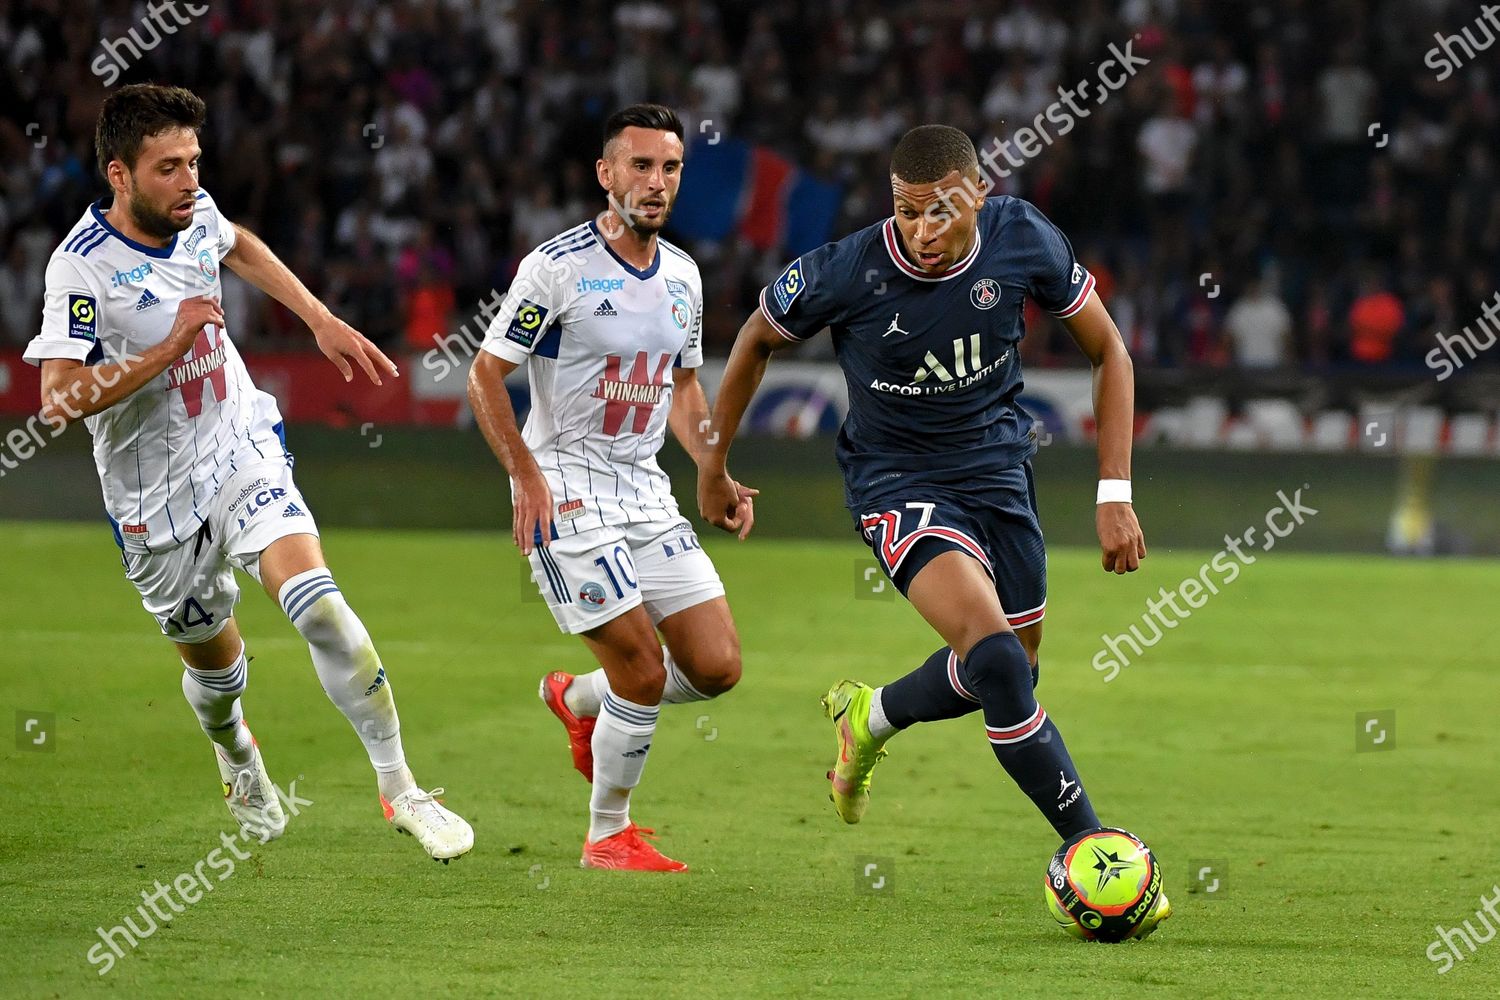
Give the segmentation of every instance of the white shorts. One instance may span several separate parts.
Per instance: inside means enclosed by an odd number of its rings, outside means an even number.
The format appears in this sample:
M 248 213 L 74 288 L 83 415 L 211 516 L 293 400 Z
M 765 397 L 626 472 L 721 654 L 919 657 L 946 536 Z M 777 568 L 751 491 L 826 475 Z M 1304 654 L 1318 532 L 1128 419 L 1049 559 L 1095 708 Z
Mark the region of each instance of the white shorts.
M 179 547 L 148 553 L 124 552 L 125 574 L 141 595 L 143 606 L 158 622 L 164 635 L 178 643 L 197 644 L 213 639 L 228 623 L 240 594 L 233 570 L 236 566 L 259 581 L 259 555 L 276 540 L 294 534 L 318 534 L 316 524 L 293 480 L 291 465 L 279 458 L 241 466 L 225 483 L 211 503 L 209 514 L 197 533 Z
M 553 538 L 547 548 L 537 546 L 530 556 L 532 577 L 563 633 L 576 634 L 598 627 L 642 604 L 655 624 L 677 612 L 724 595 L 724 586 L 688 520 L 676 520 L 619 524 Z

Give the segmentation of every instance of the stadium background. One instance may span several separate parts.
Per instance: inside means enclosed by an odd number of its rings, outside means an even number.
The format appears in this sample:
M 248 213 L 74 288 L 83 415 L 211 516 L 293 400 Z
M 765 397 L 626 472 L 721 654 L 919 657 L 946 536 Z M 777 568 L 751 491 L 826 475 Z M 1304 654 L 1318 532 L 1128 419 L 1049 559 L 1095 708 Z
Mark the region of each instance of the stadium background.
M 1495 347 L 1443 380 L 1424 359 L 1494 301 L 1500 212 L 1493 165 L 1500 48 L 1472 5 L 1429 2 L 578 2 L 224 2 L 136 56 L 121 40 L 145 32 L 146 3 L 0 0 L 0 682 L 0 725 L 14 716 L 15 743 L 0 750 L 0 996 L 371 996 L 402 984 L 430 996 L 848 997 L 852 996 L 1493 997 L 1500 949 L 1475 900 L 1500 899 L 1494 664 L 1496 561 L 1390 559 L 1381 550 L 1498 553 Z M 1102 68 L 1115 45 L 1150 63 L 1000 182 L 1056 218 L 1089 264 L 1135 355 L 1139 409 L 1135 494 L 1151 557 L 1126 578 L 1099 572 L 1086 368 L 1046 316 L 1028 325 L 1027 398 L 1048 431 L 1036 464 L 1051 589 L 1041 690 L 1107 819 L 1140 833 L 1160 856 L 1177 916 L 1141 947 L 1082 947 L 1050 926 L 1036 884 L 1057 841 L 996 767 L 976 727 L 956 722 L 903 734 L 876 779 L 876 802 L 860 827 L 838 824 L 826 800 L 831 741 L 816 698 L 837 677 L 887 681 L 931 653 L 932 634 L 887 586 L 849 527 L 831 454 L 842 381 L 815 343 L 777 360 L 733 468 L 763 491 L 756 537 L 743 546 L 705 530 L 741 632 L 746 678 L 729 697 L 663 715 L 639 810 L 694 872 L 648 885 L 577 869 L 584 789 L 535 693 L 538 673 L 587 661 L 576 639 L 558 634 L 509 539 L 506 482 L 461 407 L 465 345 L 525 248 L 599 206 L 590 174 L 603 114 L 641 96 L 677 105 L 694 141 L 673 236 L 703 262 L 711 350 L 721 359 L 757 288 L 795 251 L 884 214 L 888 139 L 924 119 L 963 124 L 983 153 Z M 478 832 L 472 857 L 438 867 L 381 824 L 365 763 L 280 611 L 250 586 L 236 611 L 254 655 L 248 706 L 276 777 L 313 800 L 289 834 L 100 977 L 86 951 L 159 880 L 170 882 L 217 844 L 226 819 L 208 752 L 178 697 L 172 659 L 120 572 L 83 431 L 70 430 L 12 469 L 12 433 L 36 412 L 36 373 L 18 355 L 35 326 L 45 256 L 103 186 L 92 169 L 91 123 L 107 88 L 146 78 L 191 84 L 210 102 L 203 181 L 235 219 L 259 231 L 336 309 L 399 356 L 406 377 L 382 390 L 341 383 L 291 318 L 228 277 L 226 309 L 259 383 L 277 394 L 332 564 L 390 665 L 411 755 Z M 1186 595 L 1216 550 L 1295 491 L 1318 512 L 1199 608 Z M 1168 587 L 1193 607 L 1196 625 L 1162 617 Z M 1115 677 L 1099 661 L 1135 636 L 1142 645 Z M 664 454 L 686 501 L 691 471 L 672 443 Z M 1464 64 L 1444 76 L 1435 31 Z M 109 44 L 129 63 L 110 79 Z
M 1094 80 L 1114 44 L 1149 62 L 1100 103 L 1082 97 L 1070 130 L 1043 125 L 1044 146 L 996 179 L 999 189 L 1032 199 L 1070 236 L 1133 351 L 1138 378 L 1138 501 L 1150 539 L 1160 545 L 1213 546 L 1226 528 L 1317 473 L 1310 502 L 1331 514 L 1289 543 L 1323 549 L 1500 552 L 1500 531 L 1484 513 L 1497 485 L 1497 351 L 1481 352 L 1446 380 L 1425 360 L 1443 336 L 1472 325 L 1500 285 L 1500 195 L 1490 138 L 1500 122 L 1500 85 L 1481 59 L 1441 78 L 1427 55 L 1433 33 L 1475 32 L 1470 7 L 1454 2 L 1085 2 L 1062 16 L 1046 3 L 581 2 L 221 3 L 153 45 L 143 4 L 38 2 L 0 2 L 0 419 L 13 428 L 35 412 L 36 375 L 18 356 L 37 324 L 45 258 L 102 185 L 93 166 L 91 126 L 106 85 L 153 79 L 192 86 L 210 103 L 202 180 L 231 218 L 257 231 L 342 316 L 401 359 L 407 377 L 390 390 L 341 386 L 293 315 L 226 274 L 229 325 L 260 382 L 281 399 L 319 516 L 327 524 L 489 528 L 506 518 L 504 482 L 470 425 L 462 394 L 465 364 L 492 305 L 528 248 L 600 208 L 591 168 L 603 115 L 629 100 L 659 99 L 681 110 L 692 146 L 672 236 L 697 256 L 705 276 L 709 353 L 722 357 L 760 287 L 793 255 L 889 213 L 885 163 L 892 140 L 912 124 L 939 119 L 967 129 L 983 153 L 1057 103 L 1059 88 Z M 749 418 L 758 436 L 737 449 L 737 474 L 766 488 L 761 527 L 770 534 L 845 534 L 829 441 L 845 396 L 822 339 L 772 368 L 774 381 Z M 1048 444 L 1037 464 L 1050 538 L 1089 544 L 1092 467 L 1086 367 L 1058 324 L 1033 313 L 1023 345 L 1030 407 L 1046 422 Z M 84 434 L 76 431 L 50 444 L 0 490 L 0 517 L 98 518 Z M 671 471 L 688 472 L 671 444 Z

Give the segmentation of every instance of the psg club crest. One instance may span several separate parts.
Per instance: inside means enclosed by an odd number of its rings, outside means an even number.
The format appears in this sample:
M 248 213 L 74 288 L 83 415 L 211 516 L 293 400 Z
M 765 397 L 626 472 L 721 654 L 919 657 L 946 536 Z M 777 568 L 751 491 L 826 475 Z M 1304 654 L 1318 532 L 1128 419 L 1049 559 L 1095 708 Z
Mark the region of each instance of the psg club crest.
M 987 310 L 994 307 L 1000 301 L 1001 295 L 998 283 L 993 279 L 985 277 L 978 280 L 971 288 L 971 303 L 980 310 Z

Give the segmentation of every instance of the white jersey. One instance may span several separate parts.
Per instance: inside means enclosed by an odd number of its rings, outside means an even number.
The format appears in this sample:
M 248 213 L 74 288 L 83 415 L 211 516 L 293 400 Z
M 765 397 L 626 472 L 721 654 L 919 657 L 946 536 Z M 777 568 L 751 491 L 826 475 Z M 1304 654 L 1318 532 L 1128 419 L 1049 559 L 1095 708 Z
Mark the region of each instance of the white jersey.
M 209 503 L 232 472 L 237 451 L 268 458 L 286 458 L 275 399 L 255 388 L 240 356 L 222 327 L 206 326 L 183 358 L 116 405 L 86 418 L 106 508 L 123 549 L 134 552 L 162 551 L 190 541 L 209 515 Z M 167 338 L 183 298 L 221 294 L 219 275 L 222 259 L 235 245 L 236 233 L 206 192 L 200 191 L 192 225 L 164 248 L 131 241 L 105 220 L 105 202 L 92 205 L 49 259 L 41 333 L 28 344 L 24 359 L 38 365 L 46 359 L 67 358 L 89 363 L 126 362 Z
M 655 458 L 665 438 L 672 399 L 673 368 L 698 368 L 702 362 L 702 286 L 697 264 L 684 252 L 658 237 L 656 258 L 644 272 L 619 259 L 591 221 L 565 232 L 526 255 L 501 307 L 488 328 L 482 349 L 517 364 L 529 361 L 531 408 L 522 435 L 554 494 L 553 525 L 559 533 L 575 533 L 609 525 L 680 517 L 670 483 Z

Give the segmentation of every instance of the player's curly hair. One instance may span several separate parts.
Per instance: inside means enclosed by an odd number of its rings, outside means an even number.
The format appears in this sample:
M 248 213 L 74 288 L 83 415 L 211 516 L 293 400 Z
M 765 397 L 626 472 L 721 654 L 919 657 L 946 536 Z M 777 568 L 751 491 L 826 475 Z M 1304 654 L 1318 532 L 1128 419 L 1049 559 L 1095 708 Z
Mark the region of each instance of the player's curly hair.
M 627 126 L 674 132 L 680 140 L 684 138 L 684 127 L 677 113 L 669 107 L 652 103 L 638 103 L 616 110 L 606 121 L 603 133 L 603 144 L 605 156 L 609 155 L 610 144 Z
M 890 172 L 901 180 L 913 184 L 924 184 L 936 182 L 956 170 L 963 176 L 978 169 L 978 158 L 972 142 L 964 132 L 951 126 L 940 124 L 929 124 L 913 128 L 902 136 L 892 154 Z
M 173 128 L 187 128 L 199 133 L 206 119 L 206 106 L 198 96 L 185 88 L 152 84 L 134 84 L 120 88 L 105 99 L 97 120 L 95 138 L 97 165 L 101 175 L 108 179 L 107 166 L 117 158 L 132 170 L 147 139 Z

